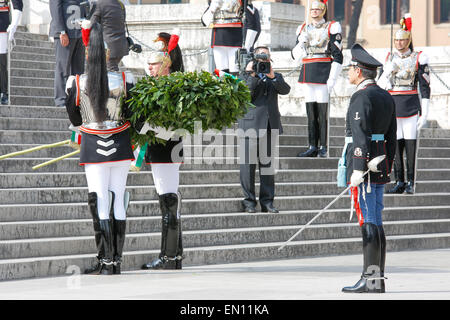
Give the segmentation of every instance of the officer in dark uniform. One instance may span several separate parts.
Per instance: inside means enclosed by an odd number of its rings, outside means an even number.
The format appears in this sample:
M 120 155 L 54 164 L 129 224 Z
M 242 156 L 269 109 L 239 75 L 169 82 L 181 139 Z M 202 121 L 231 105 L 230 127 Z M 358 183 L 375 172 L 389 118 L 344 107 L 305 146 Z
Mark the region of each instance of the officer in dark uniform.
M 129 54 L 128 43 L 126 37 L 125 29 L 126 13 L 124 4 L 119 0 L 99 0 L 97 3 L 96 8 L 92 16 L 91 21 L 100 23 L 102 25 L 104 38 L 107 45 L 108 56 L 107 65 L 108 71 L 119 71 L 118 65 L 123 57 Z
M 0 0 L 0 82 L 1 104 L 8 104 L 8 69 L 7 61 L 8 43 L 14 40 L 14 35 L 22 16 L 23 4 L 22 0 Z M 11 21 L 10 18 L 10 13 L 11 15 Z
M 50 25 L 49 36 L 55 38 L 55 44 L 56 60 L 54 85 L 55 93 L 55 105 L 59 107 L 65 106 L 66 96 L 65 88 L 69 75 L 84 74 L 85 50 L 81 37 L 81 28 L 77 21 L 85 16 L 85 11 L 80 5 L 84 0 L 49 0 L 51 18 L 52 18 Z
M 348 180 L 352 187 L 357 187 L 359 204 L 362 212 L 362 218 L 360 222 L 362 229 L 364 266 L 361 279 L 354 286 L 343 288 L 343 292 L 384 292 L 384 267 L 386 247 L 386 241 L 382 221 L 384 185 L 390 181 L 390 175 L 395 154 L 396 140 L 396 121 L 395 104 L 390 94 L 378 86 L 374 80 L 377 74 L 377 68 L 383 66 L 362 48 L 358 43 L 351 48 L 352 59 L 348 75 L 350 83 L 357 85 L 356 92 L 352 95 L 346 118 L 346 137 L 347 147 L 346 154 L 348 173 L 347 171 Z M 387 156 L 377 167 L 378 171 L 364 174 L 368 169 L 368 162 L 374 158 L 381 155 Z M 371 277 L 377 280 L 367 280 Z

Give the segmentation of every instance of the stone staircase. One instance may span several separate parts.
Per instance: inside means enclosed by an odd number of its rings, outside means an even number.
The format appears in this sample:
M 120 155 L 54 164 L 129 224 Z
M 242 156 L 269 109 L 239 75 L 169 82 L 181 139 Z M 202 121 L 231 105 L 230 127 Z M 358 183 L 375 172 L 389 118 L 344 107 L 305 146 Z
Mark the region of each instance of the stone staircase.
M 334 118 L 330 120 L 330 159 L 299 159 L 294 156 L 307 145 L 307 126 L 305 117 L 282 117 L 286 133 L 280 137 L 279 170 L 276 179 L 276 207 L 282 211 L 277 214 L 260 213 L 252 214 L 243 213 L 240 204 L 242 198 L 237 161 L 236 138 L 229 137 L 224 155 L 232 155 L 225 160 L 218 156 L 213 164 L 197 163 L 198 158 L 187 157 L 181 168 L 180 190 L 183 195 L 182 216 L 185 265 L 196 265 L 290 258 L 308 256 L 353 254 L 362 252 L 360 229 L 355 219 L 349 221 L 349 197 L 342 198 L 326 213 L 282 251 L 277 248 L 342 191 L 336 184 L 337 162 L 344 143 L 344 119 Z M 32 166 L 72 151 L 70 147 L 58 147 L 0 161 L 0 280 L 60 275 L 65 274 L 69 266 L 77 266 L 82 270 L 94 262 L 95 252 L 92 224 L 87 207 L 87 189 L 85 175 L 76 158 L 69 158 L 33 172 Z M 44 36 L 30 34 L 22 29 L 17 32 L 17 45 L 11 54 L 11 106 L 0 106 L 0 155 L 69 138 L 68 121 L 65 110 L 53 107 L 53 81 L 54 59 L 52 45 Z M 384 217 L 389 251 L 417 249 L 444 248 L 450 246 L 450 130 L 432 128 L 422 130 L 419 153 L 416 194 L 412 195 L 386 195 Z M 145 166 L 140 173 L 130 172 L 126 188 L 131 192 L 124 259 L 124 270 L 132 270 L 157 257 L 160 245 L 160 216 L 158 203 L 149 166 Z M 185 140 L 185 148 L 199 148 L 206 150 L 206 142 L 202 147 Z

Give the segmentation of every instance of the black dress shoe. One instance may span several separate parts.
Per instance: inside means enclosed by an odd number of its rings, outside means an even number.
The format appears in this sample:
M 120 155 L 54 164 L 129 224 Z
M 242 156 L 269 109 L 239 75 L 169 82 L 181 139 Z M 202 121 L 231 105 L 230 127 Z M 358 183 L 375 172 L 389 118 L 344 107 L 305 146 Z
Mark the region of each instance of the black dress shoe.
M 92 267 L 85 270 L 83 274 L 98 275 L 101 273 L 102 268 L 102 264 L 101 262 L 102 258 L 98 256 L 97 255 L 97 260 L 96 264 Z
M 250 213 L 256 213 L 256 203 L 250 200 L 245 200 L 241 201 L 242 210 L 245 212 Z
M 348 287 L 344 287 L 341 292 L 348 293 L 385 293 L 385 287 L 384 280 L 380 280 L 380 285 L 378 288 L 375 284 L 370 285 L 369 286 L 368 281 L 375 281 L 373 280 L 369 280 L 365 277 L 361 277 L 361 278 L 354 286 Z
M 318 153 L 318 151 L 317 147 L 314 146 L 310 146 L 309 149 L 304 152 L 297 154 L 297 157 L 317 157 Z
M 402 194 L 405 190 L 405 183 L 403 182 L 398 181 L 393 188 L 389 189 L 387 192 L 387 193 L 392 194 Z
M 248 213 L 256 213 L 256 208 L 252 206 L 244 206 L 244 211 Z
M 8 96 L 8 94 L 3 93 L 1 99 L 1 104 L 3 105 L 7 105 L 9 101 Z
M 327 147 L 325 146 L 321 146 L 318 152 L 318 156 L 322 158 L 326 158 L 327 156 Z
M 407 194 L 414 194 L 414 182 L 412 181 L 408 181 L 407 185 L 406 183 L 405 189 L 404 189 Z
M 261 205 L 261 211 L 264 212 L 275 213 L 279 213 L 279 209 L 278 211 L 277 209 L 272 206 L 274 205 L 270 205 L 264 206 L 266 205 Z
M 171 260 L 163 261 L 162 259 L 158 258 L 151 262 L 143 265 L 141 267 L 142 270 L 147 270 L 151 269 L 155 270 L 160 269 L 181 269 L 181 267 L 179 268 L 177 268 L 176 262 L 175 260 Z

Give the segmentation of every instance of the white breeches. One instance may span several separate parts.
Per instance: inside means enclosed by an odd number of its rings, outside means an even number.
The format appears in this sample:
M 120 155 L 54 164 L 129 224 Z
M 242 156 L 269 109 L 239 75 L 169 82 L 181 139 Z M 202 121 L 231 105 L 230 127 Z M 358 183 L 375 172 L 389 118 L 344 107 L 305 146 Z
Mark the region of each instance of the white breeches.
M 154 183 L 158 195 L 161 195 L 169 193 L 177 193 L 179 185 L 179 173 L 180 163 L 152 163 L 151 166 Z
M 124 204 L 124 196 L 127 178 L 131 162 L 131 160 L 124 160 L 126 161 L 92 164 L 85 164 L 85 170 L 89 192 L 96 192 L 98 201 L 97 205 L 98 209 L 99 218 L 103 220 L 105 219 L 109 219 L 109 191 L 114 192 L 114 216 L 116 220 L 126 220 L 126 214 Z
M 2 33 L 0 33 L 0 54 L 6 54 L 8 51 L 8 33 L 6 32 Z
M 239 72 L 238 67 L 235 60 L 235 56 L 236 52 L 239 48 L 233 47 L 214 47 L 213 50 L 214 59 L 215 63 L 217 69 L 222 70 L 229 69 L 229 72 Z
M 416 115 L 411 117 L 405 118 L 397 118 L 397 140 L 403 139 L 408 140 L 416 140 L 417 138 L 417 127 L 418 115 Z
M 324 103 L 328 103 L 329 101 L 329 96 L 328 89 L 326 84 L 308 84 L 302 83 L 302 89 L 304 93 L 306 103 L 311 102 Z

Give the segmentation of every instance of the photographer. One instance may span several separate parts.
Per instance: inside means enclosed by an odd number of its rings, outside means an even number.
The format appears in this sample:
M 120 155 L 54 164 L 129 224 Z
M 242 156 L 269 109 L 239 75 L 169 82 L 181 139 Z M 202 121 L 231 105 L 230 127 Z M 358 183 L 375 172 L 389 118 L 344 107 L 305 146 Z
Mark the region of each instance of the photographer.
M 238 121 L 238 127 L 246 132 L 240 139 L 240 179 L 245 198 L 242 203 L 245 211 L 251 213 L 256 212 L 255 179 L 256 162 L 259 166 L 260 184 L 260 191 L 259 200 L 262 212 L 278 213 L 278 211 L 273 205 L 275 187 L 273 163 L 273 150 L 272 141 L 274 133 L 278 134 L 282 133 L 282 129 L 278 104 L 278 94 L 284 95 L 290 93 L 290 87 L 284 80 L 281 74 L 274 72 L 271 64 L 269 48 L 265 47 L 257 47 L 255 50 L 254 59 L 249 62 L 241 77 L 246 83 L 250 90 L 252 97 L 251 101 L 256 107 L 250 109 L 244 117 Z
M 124 3 L 120 0 L 97 0 L 96 8 L 91 18 L 92 23 L 97 22 L 102 25 L 104 39 L 107 45 L 107 67 L 108 71 L 120 71 L 118 66 L 122 58 L 128 54 L 129 50 L 129 45 L 127 39 L 125 30 L 126 12 Z

